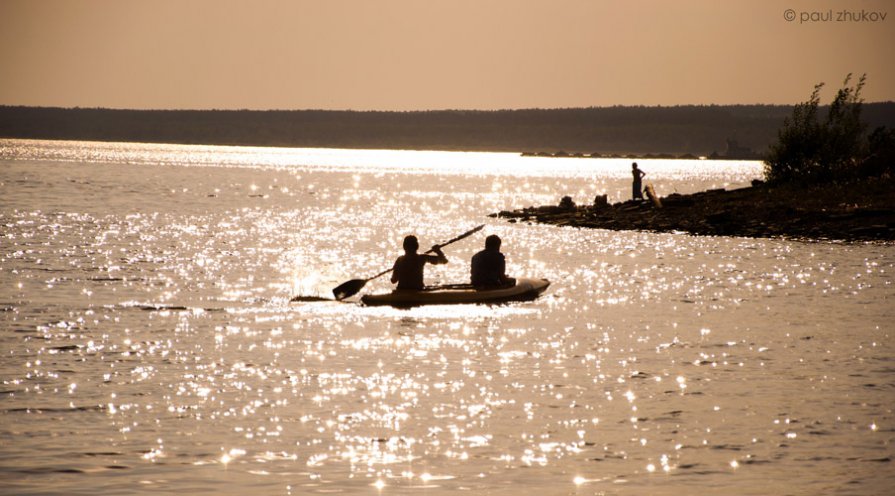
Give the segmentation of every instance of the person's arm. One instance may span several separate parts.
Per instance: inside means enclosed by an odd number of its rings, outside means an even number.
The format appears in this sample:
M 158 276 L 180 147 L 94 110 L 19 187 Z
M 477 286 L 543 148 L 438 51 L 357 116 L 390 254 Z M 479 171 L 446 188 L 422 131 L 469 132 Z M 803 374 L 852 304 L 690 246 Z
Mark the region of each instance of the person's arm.
M 444 264 L 448 263 L 448 260 L 442 251 L 440 245 L 435 245 L 430 249 L 436 254 L 433 256 L 429 255 L 427 259 L 428 262 L 435 265 L 440 264 Z
M 505 284 L 511 281 L 515 283 L 515 279 L 509 277 L 506 273 L 506 263 L 505 256 L 501 254 L 497 266 L 499 270 L 499 277 L 501 283 Z
M 395 262 L 393 266 L 390 282 L 394 284 L 398 282 L 398 280 L 399 264 L 403 257 L 399 257 Z
M 471 258 L 470 265 L 470 280 L 472 284 L 477 285 L 481 277 L 482 268 L 481 257 L 482 257 L 481 253 L 477 253 Z

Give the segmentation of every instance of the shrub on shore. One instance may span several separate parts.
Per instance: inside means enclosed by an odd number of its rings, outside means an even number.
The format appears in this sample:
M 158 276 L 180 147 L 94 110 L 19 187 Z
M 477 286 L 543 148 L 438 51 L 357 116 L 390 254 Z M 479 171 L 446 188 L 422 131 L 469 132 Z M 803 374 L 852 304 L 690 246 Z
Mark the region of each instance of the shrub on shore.
M 879 164 L 881 156 L 891 156 L 895 141 L 892 131 L 880 127 L 868 136 L 866 123 L 861 120 L 861 91 L 866 81 L 866 75 L 861 76 L 854 86 L 849 86 L 851 78 L 849 74 L 827 110 L 825 118 L 819 115 L 820 99 L 819 94 L 824 84 L 817 84 L 808 101 L 799 104 L 794 107 L 792 116 L 786 119 L 778 134 L 778 141 L 771 145 L 764 169 L 766 181 L 778 183 L 801 181 L 806 182 L 827 182 L 868 174 L 878 175 L 891 167 L 891 162 Z M 866 162 L 876 157 L 878 164 L 868 169 Z

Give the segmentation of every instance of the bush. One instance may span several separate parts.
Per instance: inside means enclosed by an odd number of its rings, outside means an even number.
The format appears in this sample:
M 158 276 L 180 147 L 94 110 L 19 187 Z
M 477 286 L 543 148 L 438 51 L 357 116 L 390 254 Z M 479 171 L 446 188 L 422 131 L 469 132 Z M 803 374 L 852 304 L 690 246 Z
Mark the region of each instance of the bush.
M 860 174 L 867 176 L 882 176 L 888 174 L 891 176 L 895 171 L 895 130 L 879 127 L 872 132 L 868 138 L 868 157 L 861 163 Z
M 826 119 L 819 119 L 820 90 L 824 87 L 823 83 L 816 85 L 808 101 L 795 105 L 792 118 L 787 118 L 778 133 L 778 141 L 772 145 L 765 161 L 765 177 L 770 182 L 815 181 L 831 181 L 857 173 L 857 165 L 867 157 L 869 148 L 865 125 L 860 118 L 862 100 L 859 95 L 866 81 L 866 75 L 862 76 L 854 87 L 850 87 L 850 73 L 828 109 Z

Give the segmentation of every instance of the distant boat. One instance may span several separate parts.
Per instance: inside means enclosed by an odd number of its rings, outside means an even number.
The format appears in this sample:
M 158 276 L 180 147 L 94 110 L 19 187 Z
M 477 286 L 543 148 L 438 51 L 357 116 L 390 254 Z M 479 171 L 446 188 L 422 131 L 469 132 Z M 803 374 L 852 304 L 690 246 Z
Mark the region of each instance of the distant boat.
M 361 299 L 362 303 L 369 306 L 377 306 L 386 305 L 398 307 L 408 307 L 426 305 L 461 304 L 491 304 L 515 301 L 523 301 L 535 299 L 546 290 L 550 283 L 545 279 L 519 278 L 513 287 L 490 289 L 476 289 L 470 284 L 438 286 L 421 290 L 396 290 L 389 293 L 364 295 Z

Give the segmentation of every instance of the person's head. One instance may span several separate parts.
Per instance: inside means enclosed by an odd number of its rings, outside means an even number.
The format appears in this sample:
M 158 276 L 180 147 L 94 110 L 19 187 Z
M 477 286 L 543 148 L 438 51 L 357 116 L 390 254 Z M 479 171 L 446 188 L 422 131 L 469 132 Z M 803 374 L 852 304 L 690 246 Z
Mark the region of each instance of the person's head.
M 419 243 L 417 237 L 413 235 L 409 235 L 404 238 L 403 245 L 405 252 L 410 253 L 416 253 L 419 247 Z
M 632 162 L 632 170 L 636 170 L 638 169 L 638 165 L 635 161 L 633 164 Z
M 485 241 L 485 248 L 488 250 L 499 250 L 501 245 L 501 239 L 496 235 L 492 234 L 487 237 Z

